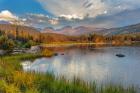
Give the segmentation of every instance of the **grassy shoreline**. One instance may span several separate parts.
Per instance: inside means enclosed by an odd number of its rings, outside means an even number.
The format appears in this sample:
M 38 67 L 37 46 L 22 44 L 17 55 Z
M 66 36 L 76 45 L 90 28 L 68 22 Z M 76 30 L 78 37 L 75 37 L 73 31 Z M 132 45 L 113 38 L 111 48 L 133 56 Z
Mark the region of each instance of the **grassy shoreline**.
M 136 93 L 136 90 L 134 86 L 132 86 L 125 88 L 121 85 L 116 85 L 110 84 L 103 86 L 97 87 L 97 84 L 93 82 L 93 83 L 90 84 L 83 81 L 79 79 L 75 78 L 71 81 L 67 80 L 63 77 L 58 78 L 56 77 L 52 74 L 48 73 L 44 74 L 31 72 L 25 72 L 22 70 L 22 66 L 20 64 L 21 61 L 26 60 L 35 60 L 33 59 L 43 56 L 39 54 L 19 54 L 21 55 L 6 56 L 0 57 L 0 93 Z
M 52 43 L 48 43 L 44 44 L 44 43 L 39 45 L 39 46 L 46 47 L 62 47 L 75 46 L 140 46 L 140 42 L 136 42 L 126 43 L 120 43 L 116 44 L 110 43 L 97 43 L 89 42 L 85 42 L 79 43 L 81 42 L 77 43 L 79 42 L 67 42 L 63 43 L 59 42 L 56 42 Z

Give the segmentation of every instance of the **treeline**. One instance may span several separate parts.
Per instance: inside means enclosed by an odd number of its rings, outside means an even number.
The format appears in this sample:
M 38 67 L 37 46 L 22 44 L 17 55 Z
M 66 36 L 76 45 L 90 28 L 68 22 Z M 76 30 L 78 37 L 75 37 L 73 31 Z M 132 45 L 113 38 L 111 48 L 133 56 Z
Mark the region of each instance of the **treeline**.
M 115 45 L 119 45 L 130 44 L 134 42 L 139 42 L 140 40 L 140 33 L 130 34 L 128 34 L 112 35 L 113 36 L 109 35 L 110 36 L 98 34 L 92 33 L 94 34 L 89 34 L 78 36 L 67 36 L 59 34 L 49 33 L 42 33 L 33 28 L 24 26 L 12 25 L 4 24 L 2 25 L 1 23 L 0 28 L 0 48 L 5 49 L 10 49 L 16 47 L 30 48 L 31 46 L 36 45 L 41 43 L 45 43 L 62 42 L 60 43 L 67 42 L 75 42 L 86 43 L 84 42 L 93 43 L 107 43 Z
M 14 40 L 18 40 L 23 42 L 27 42 L 27 41 L 31 40 L 38 43 L 44 43 L 48 42 L 46 43 L 57 42 L 62 42 L 69 41 L 69 40 L 68 36 L 63 35 L 59 34 L 48 33 L 46 34 L 47 33 L 42 33 L 35 29 L 31 27 L 21 26 L 16 25 L 0 24 L 0 33 L 7 36 L 12 39 Z
M 22 26 L 10 25 L 0 25 L 0 49 L 11 49 L 15 47 L 25 48 L 29 48 L 33 45 L 37 45 L 35 44 L 40 43 L 40 40 L 38 36 L 40 33 L 36 31 L 35 30 L 35 29 L 27 27 Z
M 29 48 L 34 45 L 38 45 L 36 44 L 38 43 L 31 40 L 25 42 L 24 40 L 24 42 L 19 40 L 12 39 L 5 35 L 0 35 L 0 49 L 12 49 L 16 47 L 17 48 Z
M 34 40 L 32 41 L 40 42 L 40 40 L 39 36 L 40 32 L 39 32 L 35 29 L 30 27 L 22 26 L 15 25 L 5 24 L 0 24 L 0 33 L 8 36 L 9 38 L 19 40 L 25 42 L 29 40 Z
M 35 45 L 42 43 L 46 43 L 59 42 L 65 42 L 70 41 L 69 37 L 64 35 L 56 34 L 49 33 L 45 34 L 47 33 L 42 33 L 31 27 L 22 26 L 16 25 L 4 24 L 0 24 L 0 38 L 2 38 L 0 44 L 1 42 L 0 47 L 0 49 L 11 49 L 15 47 L 25 48 L 29 48 L 34 45 Z M 9 47 L 9 40 L 11 44 L 12 43 Z
M 129 45 L 136 42 L 140 42 L 140 33 L 134 34 L 127 34 L 113 35 L 111 36 L 110 34 L 109 36 L 105 35 L 98 34 L 92 33 L 94 34 L 82 35 L 78 37 L 76 37 L 75 41 L 83 43 L 81 42 L 87 42 L 91 43 L 89 42 L 94 43 L 106 43 L 114 45 Z

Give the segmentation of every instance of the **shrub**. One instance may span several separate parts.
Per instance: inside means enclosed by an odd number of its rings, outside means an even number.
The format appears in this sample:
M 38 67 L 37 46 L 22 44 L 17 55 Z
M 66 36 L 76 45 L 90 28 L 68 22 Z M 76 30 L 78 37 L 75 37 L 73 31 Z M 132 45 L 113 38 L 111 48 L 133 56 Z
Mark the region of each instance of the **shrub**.
M 51 57 L 55 54 L 51 51 L 47 49 L 43 49 L 41 53 L 42 56 Z
M 28 42 L 24 44 L 25 49 L 26 48 L 30 48 L 32 46 L 36 45 L 36 43 L 34 41 L 30 40 Z

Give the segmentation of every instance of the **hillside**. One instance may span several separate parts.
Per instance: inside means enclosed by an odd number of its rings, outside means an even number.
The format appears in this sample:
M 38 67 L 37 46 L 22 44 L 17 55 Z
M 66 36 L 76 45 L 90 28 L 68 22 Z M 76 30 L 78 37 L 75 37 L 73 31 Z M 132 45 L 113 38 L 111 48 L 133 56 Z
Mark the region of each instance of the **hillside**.
M 50 33 L 44 33 L 40 36 L 42 36 L 41 39 L 43 42 L 51 43 L 54 42 L 65 42 L 70 41 L 70 37 L 69 36 L 61 35 L 63 34 Z
M 105 35 L 115 35 L 128 34 L 134 34 L 139 33 L 140 35 L 140 24 L 134 24 L 136 25 L 132 25 L 118 28 L 113 28 L 104 30 L 101 32 L 105 32 Z
M 29 37 L 36 41 L 40 39 L 39 38 L 38 35 L 41 33 L 34 28 L 25 26 L 19 26 L 8 24 L 0 24 L 0 31 L 6 35 L 10 36 L 12 38 L 20 38 L 27 39 Z
M 97 28 L 93 27 L 81 26 L 74 28 L 70 26 L 66 26 L 60 29 L 56 29 L 56 30 L 52 28 L 46 27 L 48 28 L 46 28 L 41 32 L 46 33 L 54 33 L 61 34 L 69 36 L 76 36 L 88 34 L 93 33 L 101 33 L 99 32 L 106 29 L 102 28 Z
M 60 42 L 69 41 L 69 37 L 64 35 L 53 33 L 49 33 L 45 34 L 47 33 L 42 33 L 36 29 L 31 27 L 23 26 L 19 26 L 7 24 L 0 24 L 0 31 L 1 33 L 6 35 L 13 39 L 24 40 L 22 39 L 27 40 L 29 40 L 30 39 L 34 41 L 41 42 Z

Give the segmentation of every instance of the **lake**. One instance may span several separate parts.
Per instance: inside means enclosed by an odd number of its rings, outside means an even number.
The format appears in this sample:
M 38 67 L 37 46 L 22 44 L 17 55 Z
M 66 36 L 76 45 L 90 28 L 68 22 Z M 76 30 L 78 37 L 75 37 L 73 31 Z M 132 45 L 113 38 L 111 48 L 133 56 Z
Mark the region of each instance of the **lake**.
M 46 72 L 52 72 L 57 76 L 64 76 L 68 79 L 72 79 L 73 77 L 77 77 L 88 82 L 96 81 L 96 82 L 100 84 L 105 83 L 110 83 L 108 82 L 115 83 L 120 84 L 120 83 L 126 86 L 129 85 L 135 85 L 140 86 L 140 47 L 98 47 L 100 48 L 94 47 L 95 48 L 91 47 L 76 47 L 68 48 L 58 47 L 60 48 L 56 48 L 53 50 L 57 51 L 58 55 L 50 58 L 45 58 L 45 57 L 37 59 L 36 60 L 32 62 L 28 61 L 26 61 L 26 63 L 30 63 L 23 66 L 23 67 L 25 71 L 33 71 L 45 73 Z M 116 54 L 123 54 L 126 56 L 124 57 L 117 57 Z

